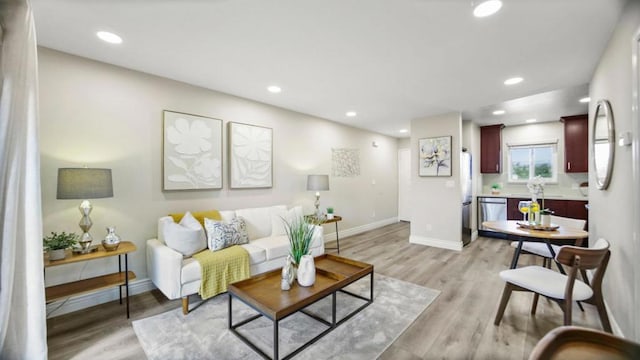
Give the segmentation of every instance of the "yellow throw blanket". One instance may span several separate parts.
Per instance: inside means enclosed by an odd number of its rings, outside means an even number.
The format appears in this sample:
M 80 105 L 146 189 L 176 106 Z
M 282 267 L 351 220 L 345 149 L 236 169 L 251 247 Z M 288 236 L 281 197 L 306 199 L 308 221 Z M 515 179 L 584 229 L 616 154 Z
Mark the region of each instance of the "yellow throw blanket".
M 245 279 L 250 277 L 249 255 L 247 251 L 241 246 L 236 245 L 214 252 L 207 249 L 192 256 L 200 263 L 201 269 L 201 284 L 199 293 L 202 298 L 206 299 L 227 291 L 227 285 L 233 282 Z

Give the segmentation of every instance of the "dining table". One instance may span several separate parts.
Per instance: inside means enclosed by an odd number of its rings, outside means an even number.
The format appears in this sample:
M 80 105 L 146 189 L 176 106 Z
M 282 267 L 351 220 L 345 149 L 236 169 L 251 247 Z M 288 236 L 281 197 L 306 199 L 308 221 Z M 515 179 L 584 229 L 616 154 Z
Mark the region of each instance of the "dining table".
M 582 246 L 583 240 L 588 238 L 588 232 L 582 229 L 560 226 L 552 224 L 544 230 L 532 228 L 522 221 L 514 220 L 505 220 L 503 221 L 489 221 L 481 223 L 484 227 L 499 233 L 506 234 L 508 239 L 519 242 L 513 256 L 510 268 L 516 268 L 524 240 L 525 241 L 542 241 L 546 243 L 554 259 L 556 254 L 551 244 L 564 245 L 570 244 L 576 246 Z M 564 274 L 564 270 L 559 266 L 560 271 Z

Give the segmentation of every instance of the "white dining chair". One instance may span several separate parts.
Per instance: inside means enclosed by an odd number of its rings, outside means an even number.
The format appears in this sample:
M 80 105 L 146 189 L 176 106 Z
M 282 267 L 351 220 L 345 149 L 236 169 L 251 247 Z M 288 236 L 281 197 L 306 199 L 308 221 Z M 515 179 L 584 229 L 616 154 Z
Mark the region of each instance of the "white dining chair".
M 605 308 L 602 292 L 602 282 L 610 256 L 609 243 L 604 239 L 599 239 L 592 248 L 586 248 L 571 246 L 561 246 L 555 260 L 569 268 L 566 275 L 547 268 L 535 265 L 501 271 L 499 276 L 506 282 L 502 297 L 494 322 L 495 325 L 499 325 L 511 295 L 512 291 L 526 291 L 535 293 L 530 314 L 535 315 L 539 294 L 557 302 L 560 306 L 564 313 L 564 325 L 572 325 L 572 301 L 579 301 L 595 305 L 605 331 L 612 333 L 611 326 Z M 577 279 L 577 271 L 595 269 L 594 275 L 590 285 Z
M 539 256 L 543 258 L 543 266 L 550 267 L 553 257 L 546 243 L 544 242 L 535 242 L 527 241 L 522 244 L 521 254 L 530 254 Z M 583 230 L 586 224 L 586 220 L 580 219 L 569 218 L 551 215 L 551 223 L 560 226 Z M 551 246 L 555 254 L 558 253 L 560 246 L 551 244 Z M 512 247 L 517 248 L 519 242 L 515 241 L 510 243 Z

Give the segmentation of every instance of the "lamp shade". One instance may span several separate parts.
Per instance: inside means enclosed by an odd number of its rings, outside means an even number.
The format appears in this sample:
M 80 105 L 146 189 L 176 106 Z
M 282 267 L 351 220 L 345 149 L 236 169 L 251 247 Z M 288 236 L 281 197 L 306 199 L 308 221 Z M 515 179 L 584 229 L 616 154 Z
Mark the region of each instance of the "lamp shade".
M 329 176 L 327 175 L 308 175 L 307 182 L 307 190 L 318 191 L 324 191 L 329 190 Z
M 111 169 L 83 168 L 59 168 L 57 182 L 57 199 L 91 199 L 113 197 L 113 193 Z

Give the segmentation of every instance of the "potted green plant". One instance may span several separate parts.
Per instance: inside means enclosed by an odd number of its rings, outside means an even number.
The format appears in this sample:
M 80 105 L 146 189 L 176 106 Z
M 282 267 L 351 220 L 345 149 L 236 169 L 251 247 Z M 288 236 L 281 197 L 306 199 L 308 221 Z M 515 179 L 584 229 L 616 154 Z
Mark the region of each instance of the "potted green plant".
M 49 252 L 49 260 L 59 260 L 64 259 L 66 255 L 65 250 L 73 246 L 77 243 L 79 236 L 74 233 L 67 233 L 63 231 L 62 233 L 51 232 L 51 235 L 47 236 L 43 238 L 43 248 Z
M 294 263 L 296 266 L 300 264 L 300 260 L 302 256 L 310 254 L 310 250 L 311 244 L 316 227 L 314 222 L 305 221 L 304 217 L 294 218 L 291 222 L 284 219 L 285 229 L 287 235 L 290 243 L 290 254 Z
M 327 219 L 333 219 L 334 217 L 334 211 L 333 207 L 327 207 Z
M 493 183 L 491 187 L 491 194 L 499 194 L 500 192 L 500 185 L 497 183 Z

